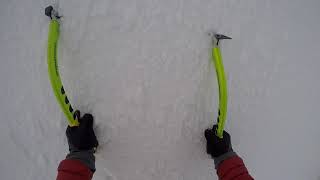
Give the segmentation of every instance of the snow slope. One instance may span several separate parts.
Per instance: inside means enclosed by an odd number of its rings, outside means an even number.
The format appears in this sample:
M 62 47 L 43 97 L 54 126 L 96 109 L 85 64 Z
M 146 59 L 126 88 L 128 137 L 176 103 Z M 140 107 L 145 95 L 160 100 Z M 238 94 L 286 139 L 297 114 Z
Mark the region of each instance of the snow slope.
M 226 128 L 231 134 L 235 151 L 243 157 L 252 175 L 257 179 L 320 180 L 320 158 L 319 101 L 320 31 L 319 16 L 320 0 L 294 0 L 264 1 L 250 0 L 244 1 L 230 0 L 69 0 L 56 2 L 59 12 L 63 15 L 58 55 L 61 75 L 71 102 L 83 112 L 92 112 L 96 119 L 96 129 L 101 146 L 97 155 L 97 170 L 94 180 L 162 180 L 166 179 L 203 180 L 217 179 L 212 161 L 205 153 L 204 129 L 212 125 L 216 117 L 218 96 L 215 72 L 209 60 L 211 41 L 207 34 L 212 30 L 232 36 L 233 40 L 221 42 L 229 88 L 229 110 Z M 1 116 L 0 137 L 0 175 L 2 180 L 30 179 L 34 180 L 55 179 L 57 166 L 67 153 L 67 144 L 64 133 L 67 123 L 56 102 L 48 80 L 46 58 L 46 44 L 49 19 L 44 16 L 44 8 L 54 2 L 50 0 L 1 0 L 0 5 L 0 85 L 0 112 Z

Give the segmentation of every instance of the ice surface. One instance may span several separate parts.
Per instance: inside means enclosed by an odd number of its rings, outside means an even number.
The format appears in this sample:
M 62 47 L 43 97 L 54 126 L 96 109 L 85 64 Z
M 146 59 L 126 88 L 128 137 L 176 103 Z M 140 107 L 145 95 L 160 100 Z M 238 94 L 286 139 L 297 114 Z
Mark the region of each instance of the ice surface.
M 320 57 L 319 15 L 320 1 L 316 0 L 245 1 L 233 0 L 76 0 L 61 1 L 37 0 L 1 0 L 0 5 L 0 84 L 1 119 L 0 134 L 0 175 L 2 180 L 30 179 L 34 180 L 55 179 L 57 166 L 67 153 L 67 142 L 64 134 L 66 121 L 56 102 L 48 80 L 46 58 L 46 45 L 49 19 L 44 14 L 44 8 L 54 2 L 62 16 L 61 31 L 58 55 L 61 75 L 71 102 L 83 112 L 92 112 L 96 119 L 96 129 L 101 146 L 97 155 L 97 170 L 94 180 L 210 180 L 217 179 L 212 161 L 205 153 L 204 129 L 212 125 L 216 117 L 218 98 L 216 75 L 210 60 L 211 41 L 207 34 L 213 30 L 230 36 L 234 39 L 221 42 L 229 89 L 229 109 L 226 129 L 231 133 L 234 149 L 244 160 L 251 174 L 258 179 L 318 180 L 320 175 L 319 109 L 320 91 L 319 77 Z

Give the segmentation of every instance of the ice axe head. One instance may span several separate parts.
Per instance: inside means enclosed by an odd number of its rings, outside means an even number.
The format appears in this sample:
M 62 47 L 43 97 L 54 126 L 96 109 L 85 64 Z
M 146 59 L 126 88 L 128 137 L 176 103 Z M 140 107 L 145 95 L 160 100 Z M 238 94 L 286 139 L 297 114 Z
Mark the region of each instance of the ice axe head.
M 226 36 L 222 34 L 215 34 L 214 36 L 216 40 L 216 45 L 218 45 L 220 40 L 225 39 L 233 39 L 230 37 Z
M 58 19 L 62 16 L 59 16 L 57 11 L 55 10 L 54 10 L 53 6 L 49 6 L 45 8 L 45 15 L 51 18 L 52 19 L 53 18 Z

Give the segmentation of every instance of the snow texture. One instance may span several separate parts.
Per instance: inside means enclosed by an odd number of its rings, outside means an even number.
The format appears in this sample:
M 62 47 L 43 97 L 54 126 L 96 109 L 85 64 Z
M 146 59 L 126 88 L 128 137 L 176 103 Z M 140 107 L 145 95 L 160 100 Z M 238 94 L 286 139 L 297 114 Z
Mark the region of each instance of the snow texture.
M 59 64 L 62 79 L 72 104 L 83 112 L 91 112 L 95 117 L 95 128 L 101 145 L 97 154 L 97 171 L 94 176 L 94 180 L 210 180 L 217 179 L 212 161 L 205 152 L 205 142 L 203 131 L 214 124 L 217 115 L 218 89 L 215 72 L 210 60 L 211 41 L 208 33 L 214 31 L 231 36 L 233 40 L 226 40 L 221 43 L 229 90 L 228 122 L 225 129 L 231 133 L 234 150 L 243 158 L 251 174 L 257 179 L 320 180 L 319 110 L 320 90 L 319 78 L 320 74 L 320 47 L 319 0 L 245 0 L 75 0 L 61 1 L 39 0 L 1 0 L 0 5 L 0 52 L 1 56 L 0 77 L 1 124 L 0 129 L 0 172 L 2 180 L 30 179 L 34 180 L 55 179 L 58 164 L 65 156 L 68 150 L 65 134 L 66 120 L 58 106 L 48 80 L 46 57 L 47 36 L 49 19 L 44 14 L 44 8 L 53 3 L 63 17 L 61 21 L 61 34 L 58 51 Z

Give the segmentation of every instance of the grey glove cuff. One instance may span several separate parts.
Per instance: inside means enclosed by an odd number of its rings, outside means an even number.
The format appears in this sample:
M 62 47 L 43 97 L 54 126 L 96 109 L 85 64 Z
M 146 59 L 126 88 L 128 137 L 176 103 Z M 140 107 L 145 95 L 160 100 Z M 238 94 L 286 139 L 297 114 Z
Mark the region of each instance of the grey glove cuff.
M 70 151 L 70 152 L 66 157 L 66 159 L 75 159 L 80 161 L 86 165 L 92 172 L 95 172 L 95 161 L 94 150 L 84 150 L 80 151 L 74 150 L 75 151 Z
M 223 161 L 233 156 L 234 156 L 238 155 L 232 150 L 230 151 L 225 153 L 215 158 L 214 159 L 215 168 L 217 169 L 219 164 Z

